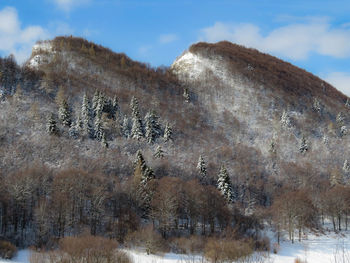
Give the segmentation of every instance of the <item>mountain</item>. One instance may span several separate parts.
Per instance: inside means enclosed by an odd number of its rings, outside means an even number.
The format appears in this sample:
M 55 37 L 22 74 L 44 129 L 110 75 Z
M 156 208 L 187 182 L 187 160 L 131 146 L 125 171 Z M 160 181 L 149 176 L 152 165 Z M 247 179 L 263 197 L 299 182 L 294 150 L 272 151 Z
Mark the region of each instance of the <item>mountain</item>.
M 1 104 L 3 129 L 2 136 L 2 169 L 11 170 L 34 161 L 53 167 L 83 166 L 92 169 L 106 169 L 110 173 L 119 173 L 126 177 L 132 168 L 132 160 L 137 150 L 141 148 L 158 175 L 169 174 L 191 178 L 197 177 L 196 166 L 199 155 L 204 155 L 208 165 L 208 174 L 214 179 L 221 164 L 226 164 L 231 175 L 239 181 L 253 177 L 265 178 L 269 176 L 280 177 L 294 169 L 309 173 L 329 175 L 331 170 L 341 170 L 346 155 L 349 141 L 346 131 L 349 120 L 349 108 L 346 104 L 348 98 L 326 82 L 311 74 L 288 63 L 266 54 L 227 42 L 220 42 L 215 44 L 199 43 L 193 45 L 173 62 L 170 68 L 152 68 L 146 64 L 134 61 L 124 54 L 119 54 L 83 39 L 71 37 L 58 37 L 53 40 L 40 42 L 35 45 L 31 56 L 23 68 L 16 70 L 23 75 L 30 75 L 33 80 L 29 81 L 17 76 L 12 80 L 3 80 L 2 90 L 5 95 Z M 55 137 L 48 135 L 45 128 L 47 115 L 50 111 L 57 115 L 58 109 L 57 101 L 62 97 L 66 99 L 72 111 L 73 121 L 80 112 L 84 93 L 91 99 L 96 90 L 111 98 L 118 97 L 120 119 L 105 118 L 104 122 L 109 148 L 106 152 L 97 140 L 73 139 L 68 136 L 68 129 L 61 127 L 61 136 Z M 120 134 L 121 117 L 131 119 L 130 101 L 134 95 L 139 101 L 141 115 L 143 119 L 148 111 L 153 110 L 158 114 L 163 132 L 167 121 L 173 127 L 174 139 L 172 143 L 166 143 L 159 137 L 152 145 L 143 140 L 124 139 Z M 152 158 L 158 144 L 164 148 L 167 157 L 161 161 Z M 299 153 L 303 137 L 308 147 L 306 153 Z M 7 59 L 3 59 L 2 72 L 7 71 Z M 8 165 L 8 159 L 16 160 L 17 166 Z M 184 92 L 188 94 L 189 103 L 184 96 Z
M 350 167 L 347 157 L 350 153 L 349 144 L 350 101 L 346 96 L 324 81 L 302 69 L 267 54 L 227 42 L 194 44 L 174 61 L 170 67 L 155 68 L 81 38 L 69 37 L 58 37 L 52 40 L 38 42 L 33 48 L 32 55 L 23 66 L 17 65 L 13 56 L 0 59 L 0 200 L 1 236 L 19 245 L 47 245 L 51 239 L 57 240 L 65 235 L 80 234 L 90 227 L 90 234 L 112 237 L 124 242 L 127 236 L 136 242 L 154 233 L 152 227 L 143 229 L 144 225 L 151 222 L 163 238 L 194 234 L 211 235 L 215 233 L 253 239 L 258 243 L 260 226 L 272 219 L 276 227 L 282 227 L 294 239 L 291 231 L 299 227 L 299 234 L 306 228 L 318 228 L 324 215 L 333 221 L 334 230 L 341 229 L 343 219 L 347 223 Z M 296 215 L 290 220 L 284 219 L 292 213 Z

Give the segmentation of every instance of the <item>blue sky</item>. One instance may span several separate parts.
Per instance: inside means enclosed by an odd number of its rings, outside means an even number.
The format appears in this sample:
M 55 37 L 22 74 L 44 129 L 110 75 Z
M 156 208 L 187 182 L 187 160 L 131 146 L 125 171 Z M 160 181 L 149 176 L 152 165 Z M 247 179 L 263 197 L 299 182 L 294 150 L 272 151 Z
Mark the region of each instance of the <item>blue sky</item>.
M 154 66 L 168 65 L 193 43 L 200 41 L 216 42 L 222 40 L 227 40 L 259 49 L 288 61 L 313 73 L 330 82 L 346 94 L 350 95 L 350 1 L 340 0 L 327 1 L 317 0 L 270 1 L 266 0 L 211 0 L 98 0 L 0 0 L 0 54 L 5 55 L 13 53 L 19 62 L 23 62 L 29 56 L 32 44 L 39 39 L 48 39 L 58 35 L 70 35 L 81 36 L 97 43 L 108 47 L 117 52 L 123 52 L 132 58 L 149 63 Z

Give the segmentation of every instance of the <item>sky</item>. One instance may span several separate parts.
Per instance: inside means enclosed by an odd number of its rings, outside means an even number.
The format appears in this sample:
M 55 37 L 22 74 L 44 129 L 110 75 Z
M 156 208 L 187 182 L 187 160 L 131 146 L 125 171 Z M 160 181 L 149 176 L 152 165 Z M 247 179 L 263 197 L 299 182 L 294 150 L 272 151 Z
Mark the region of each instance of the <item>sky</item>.
M 23 63 L 30 55 L 33 44 L 38 40 L 51 39 L 58 35 L 68 35 L 79 36 L 107 47 L 116 52 L 123 52 L 133 59 L 148 63 L 154 66 L 168 66 L 192 44 L 200 41 L 215 42 L 226 40 L 259 50 L 271 54 L 307 70 L 329 82 L 350 97 L 350 1 L 346 0 L 272 0 L 126 0 L 0 0 L 0 55 L 5 56 L 13 53 L 19 63 Z

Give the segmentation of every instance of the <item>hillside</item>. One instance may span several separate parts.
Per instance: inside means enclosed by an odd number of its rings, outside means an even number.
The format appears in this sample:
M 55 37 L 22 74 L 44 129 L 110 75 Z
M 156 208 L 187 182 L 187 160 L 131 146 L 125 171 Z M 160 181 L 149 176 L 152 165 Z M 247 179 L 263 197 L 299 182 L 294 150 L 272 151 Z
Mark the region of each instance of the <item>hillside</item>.
M 269 55 L 227 42 L 194 44 L 173 62 L 170 68 L 155 68 L 80 38 L 70 37 L 58 37 L 52 40 L 37 43 L 30 58 L 23 67 L 18 66 L 11 57 L 1 59 L 1 91 L 0 162 L 2 186 L 2 235 L 18 244 L 46 244 L 51 237 L 60 238 L 73 233 L 81 234 L 86 227 L 91 233 L 114 237 L 123 242 L 128 232 L 138 229 L 143 221 L 152 218 L 163 238 L 189 233 L 220 233 L 229 226 L 234 228 L 238 237 L 250 235 L 257 239 L 261 219 L 276 219 L 269 209 L 280 199 L 308 200 L 302 203 L 314 212 L 298 227 L 319 228 L 320 222 L 314 218 L 319 213 L 333 218 L 334 229 L 341 228 L 342 217 L 347 218 L 347 210 L 342 210 L 340 218 L 328 211 L 332 205 L 320 203 L 322 195 L 348 190 L 350 166 L 346 159 L 350 152 L 348 130 L 350 104 L 347 97 L 319 78 L 303 70 Z M 223 195 L 216 189 L 219 170 L 230 175 L 224 180 L 231 181 L 230 196 L 221 188 Z M 144 182 L 152 189 L 141 190 L 134 186 Z M 170 212 L 164 215 L 159 207 L 160 202 Z M 229 199 L 229 204 L 223 202 L 223 198 Z M 45 225 L 43 230 L 37 226 L 41 224 Z M 171 206 L 162 200 L 170 200 Z M 201 164 L 196 166 L 201 155 Z M 46 231 L 44 235 L 35 231 Z

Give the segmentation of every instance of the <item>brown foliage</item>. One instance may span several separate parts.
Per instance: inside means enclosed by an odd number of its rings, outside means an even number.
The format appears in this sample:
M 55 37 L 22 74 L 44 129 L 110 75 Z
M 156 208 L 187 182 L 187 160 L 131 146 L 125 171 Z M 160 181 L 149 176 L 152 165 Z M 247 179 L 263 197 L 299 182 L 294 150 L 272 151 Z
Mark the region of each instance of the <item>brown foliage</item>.
M 17 248 L 11 243 L 7 241 L 0 241 L 0 257 L 6 259 L 10 259 L 14 257 L 17 252 Z

